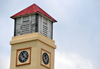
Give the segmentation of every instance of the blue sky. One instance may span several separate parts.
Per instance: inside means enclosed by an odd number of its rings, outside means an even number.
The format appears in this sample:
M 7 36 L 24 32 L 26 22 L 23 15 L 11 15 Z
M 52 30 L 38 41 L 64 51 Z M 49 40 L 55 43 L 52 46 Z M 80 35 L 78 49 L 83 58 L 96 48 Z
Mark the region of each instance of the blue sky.
M 100 0 L 1 0 L 0 9 L 1 7 L 0 14 L 0 40 L 0 55 L 1 53 L 0 59 L 1 63 L 0 65 L 0 69 L 10 69 L 10 57 L 11 47 L 9 43 L 10 42 L 14 32 L 14 21 L 9 17 L 29 6 L 35 3 L 43 9 L 58 21 L 57 23 L 54 23 L 54 30 L 53 35 L 55 42 L 57 46 L 55 57 L 55 69 L 62 69 L 60 68 L 67 69 L 100 69 L 100 31 Z M 5 63 L 6 62 L 8 63 Z

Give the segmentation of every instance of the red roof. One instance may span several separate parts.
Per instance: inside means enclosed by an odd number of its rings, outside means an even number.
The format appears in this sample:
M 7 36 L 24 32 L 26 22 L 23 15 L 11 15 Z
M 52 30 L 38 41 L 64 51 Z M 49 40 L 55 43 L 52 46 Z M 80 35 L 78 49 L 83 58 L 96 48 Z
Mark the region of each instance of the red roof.
M 55 19 L 48 14 L 38 6 L 35 4 L 32 5 L 21 11 L 10 17 L 13 18 L 23 15 L 34 13 L 39 12 L 44 15 L 50 18 L 54 21 L 57 22 Z

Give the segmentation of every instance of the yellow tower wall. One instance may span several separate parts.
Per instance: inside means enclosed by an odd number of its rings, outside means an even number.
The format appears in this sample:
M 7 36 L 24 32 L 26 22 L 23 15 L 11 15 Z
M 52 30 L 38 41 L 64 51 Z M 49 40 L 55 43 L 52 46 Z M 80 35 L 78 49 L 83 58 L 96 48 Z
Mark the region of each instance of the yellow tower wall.
M 11 60 L 10 69 L 54 69 L 54 60 L 55 50 L 56 48 L 55 41 L 44 36 L 39 33 L 30 33 L 32 34 L 27 34 L 18 36 L 12 37 L 12 41 L 10 41 L 11 47 Z M 22 64 L 17 62 L 19 62 L 17 59 L 17 55 L 15 54 L 19 54 L 17 52 L 17 50 L 22 49 L 29 48 L 29 47 L 32 49 L 27 49 L 25 50 L 29 50 L 32 52 L 28 55 L 31 55 L 29 61 L 30 59 L 30 63 L 25 65 L 23 64 L 25 63 L 22 63 L 23 65 L 16 66 L 16 64 Z M 42 65 L 41 57 L 42 58 L 41 56 L 42 52 L 42 48 L 43 49 L 50 53 L 50 61 L 48 66 L 47 64 L 47 68 L 45 65 Z M 28 62 L 27 60 L 26 64 Z

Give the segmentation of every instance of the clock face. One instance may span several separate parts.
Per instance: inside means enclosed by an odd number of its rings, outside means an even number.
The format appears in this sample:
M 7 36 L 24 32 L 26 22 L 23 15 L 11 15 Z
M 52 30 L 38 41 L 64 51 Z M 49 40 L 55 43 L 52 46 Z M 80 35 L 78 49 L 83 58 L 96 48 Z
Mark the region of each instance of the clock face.
M 24 62 L 28 59 L 29 55 L 27 51 L 22 51 L 19 55 L 19 61 L 23 63 Z
M 49 62 L 49 57 L 47 53 L 43 53 L 42 57 L 43 63 L 47 65 Z

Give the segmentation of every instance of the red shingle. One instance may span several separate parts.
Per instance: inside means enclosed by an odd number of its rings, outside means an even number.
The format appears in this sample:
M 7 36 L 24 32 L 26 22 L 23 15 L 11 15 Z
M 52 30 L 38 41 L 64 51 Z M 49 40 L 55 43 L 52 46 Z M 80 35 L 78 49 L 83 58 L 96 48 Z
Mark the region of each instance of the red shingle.
M 44 15 L 50 18 L 54 21 L 57 22 L 55 19 L 48 14 L 38 6 L 35 4 L 32 5 L 21 11 L 10 17 L 13 18 L 23 15 L 34 13 L 39 12 Z

